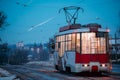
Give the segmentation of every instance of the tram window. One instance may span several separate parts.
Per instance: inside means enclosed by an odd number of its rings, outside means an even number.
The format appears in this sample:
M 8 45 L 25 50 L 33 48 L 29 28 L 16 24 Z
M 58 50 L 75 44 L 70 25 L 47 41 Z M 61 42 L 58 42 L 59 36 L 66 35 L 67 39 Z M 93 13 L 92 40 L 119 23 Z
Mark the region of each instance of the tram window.
M 56 42 L 59 42 L 60 40 L 60 36 L 57 36 L 56 38 Z
M 106 37 L 100 37 L 96 37 L 96 33 L 82 33 L 82 54 L 102 54 L 106 53 Z M 105 36 L 105 34 L 103 35 Z
M 61 41 L 65 41 L 65 35 L 62 35 L 61 37 Z
M 58 35 L 56 38 L 56 42 L 60 41 L 59 40 Z
M 59 37 L 58 36 L 54 39 L 56 39 L 55 47 L 55 51 L 58 51 L 58 45 Z
M 94 48 L 94 44 L 91 45 L 90 43 L 92 38 L 93 41 L 93 39 L 95 34 L 93 33 L 82 33 L 82 54 L 87 54 L 93 52 L 94 52 L 94 50 L 90 48 L 93 46 Z
M 76 50 L 79 54 L 80 52 L 80 33 L 77 33 L 76 36 Z
M 105 34 L 102 32 L 97 32 L 96 35 L 96 37 L 105 37 Z
M 66 41 L 71 40 L 71 34 L 67 34 L 66 37 Z
M 65 43 L 63 42 L 61 42 L 61 46 L 59 50 L 61 50 L 59 52 L 59 56 L 62 57 L 64 53 L 64 51 Z
M 58 51 L 58 43 L 55 43 L 55 51 Z
M 97 49 L 100 49 L 99 53 L 106 53 L 106 39 L 104 38 L 99 38 L 100 45 L 99 46 L 101 47 Z
M 76 41 L 75 37 L 76 38 L 75 34 L 72 34 L 72 47 L 71 45 L 73 52 L 75 49 L 75 39 Z
M 60 42 L 58 42 L 58 48 L 60 48 L 61 44 L 60 46 Z
M 65 51 L 67 51 L 67 42 L 65 42 Z
M 58 42 L 62 41 L 61 40 L 61 36 L 59 36 L 58 39 L 59 39 Z
M 67 45 L 67 50 L 70 51 L 71 51 L 71 41 L 67 41 L 66 44 L 67 44 L 66 47 Z
M 66 36 L 65 43 L 65 50 L 67 51 L 71 51 L 71 34 L 67 34 Z

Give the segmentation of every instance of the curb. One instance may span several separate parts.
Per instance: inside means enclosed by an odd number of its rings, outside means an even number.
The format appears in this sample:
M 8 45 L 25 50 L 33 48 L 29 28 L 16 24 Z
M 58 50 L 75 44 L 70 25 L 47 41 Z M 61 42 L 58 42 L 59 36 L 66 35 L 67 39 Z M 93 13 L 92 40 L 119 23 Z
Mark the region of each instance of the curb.
M 118 72 L 112 72 L 107 74 L 112 75 L 116 75 L 120 76 L 120 73 Z

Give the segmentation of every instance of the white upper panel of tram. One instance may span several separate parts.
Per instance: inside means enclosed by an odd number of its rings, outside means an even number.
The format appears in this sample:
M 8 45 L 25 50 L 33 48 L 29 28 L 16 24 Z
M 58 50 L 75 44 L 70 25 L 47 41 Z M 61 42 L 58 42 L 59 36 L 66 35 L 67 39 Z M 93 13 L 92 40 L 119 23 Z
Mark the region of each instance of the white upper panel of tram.
M 90 28 L 80 28 L 78 29 L 66 30 L 67 31 L 60 32 L 55 35 L 56 36 L 67 34 L 73 33 L 86 32 L 90 32 Z M 109 32 L 109 29 L 100 28 L 99 27 L 97 31 L 100 32 Z

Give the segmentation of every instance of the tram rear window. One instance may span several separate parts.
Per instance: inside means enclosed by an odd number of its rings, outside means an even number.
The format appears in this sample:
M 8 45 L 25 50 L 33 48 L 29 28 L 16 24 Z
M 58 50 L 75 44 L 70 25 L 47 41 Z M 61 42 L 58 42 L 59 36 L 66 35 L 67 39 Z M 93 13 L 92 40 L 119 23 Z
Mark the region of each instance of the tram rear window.
M 99 53 L 102 54 L 106 53 L 106 38 L 105 33 L 96 33 L 98 34 L 94 33 L 82 33 L 82 54 L 95 54 Z

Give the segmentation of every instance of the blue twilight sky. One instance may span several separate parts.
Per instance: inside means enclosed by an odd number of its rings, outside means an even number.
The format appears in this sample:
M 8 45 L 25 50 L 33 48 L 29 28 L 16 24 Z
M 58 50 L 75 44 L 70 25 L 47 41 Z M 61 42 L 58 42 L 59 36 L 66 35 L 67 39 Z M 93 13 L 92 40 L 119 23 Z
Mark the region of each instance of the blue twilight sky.
M 5 26 L 4 29 L 0 29 L 0 36 L 3 42 L 8 42 L 9 44 L 13 44 L 20 41 L 24 41 L 24 43 L 34 43 L 34 42 L 38 43 L 42 42 L 47 42 L 51 36 L 52 37 L 56 32 L 58 32 L 59 27 L 62 26 L 67 25 L 67 23 L 65 21 L 65 17 L 63 12 L 59 13 L 61 14 L 58 13 L 59 9 L 64 7 L 67 6 L 78 6 L 83 8 L 84 9 L 84 13 L 81 13 L 81 11 L 79 11 L 79 18 L 77 21 L 77 23 L 85 24 L 92 23 L 96 23 L 96 22 L 100 24 L 105 28 L 107 27 L 111 30 L 110 34 L 113 35 L 117 28 L 119 24 L 119 19 L 118 14 L 120 11 L 120 0 L 0 0 L 0 11 L 4 11 L 4 12 L 7 16 L 7 21 L 10 25 L 9 26 Z M 29 31 L 27 30 L 33 26 L 34 26 L 51 18 L 54 17 L 53 19 L 46 23 L 33 29 L 34 30 Z M 24 5 L 28 5 L 26 6 L 24 8 Z M 101 19 L 96 19 L 96 18 L 100 18 Z

